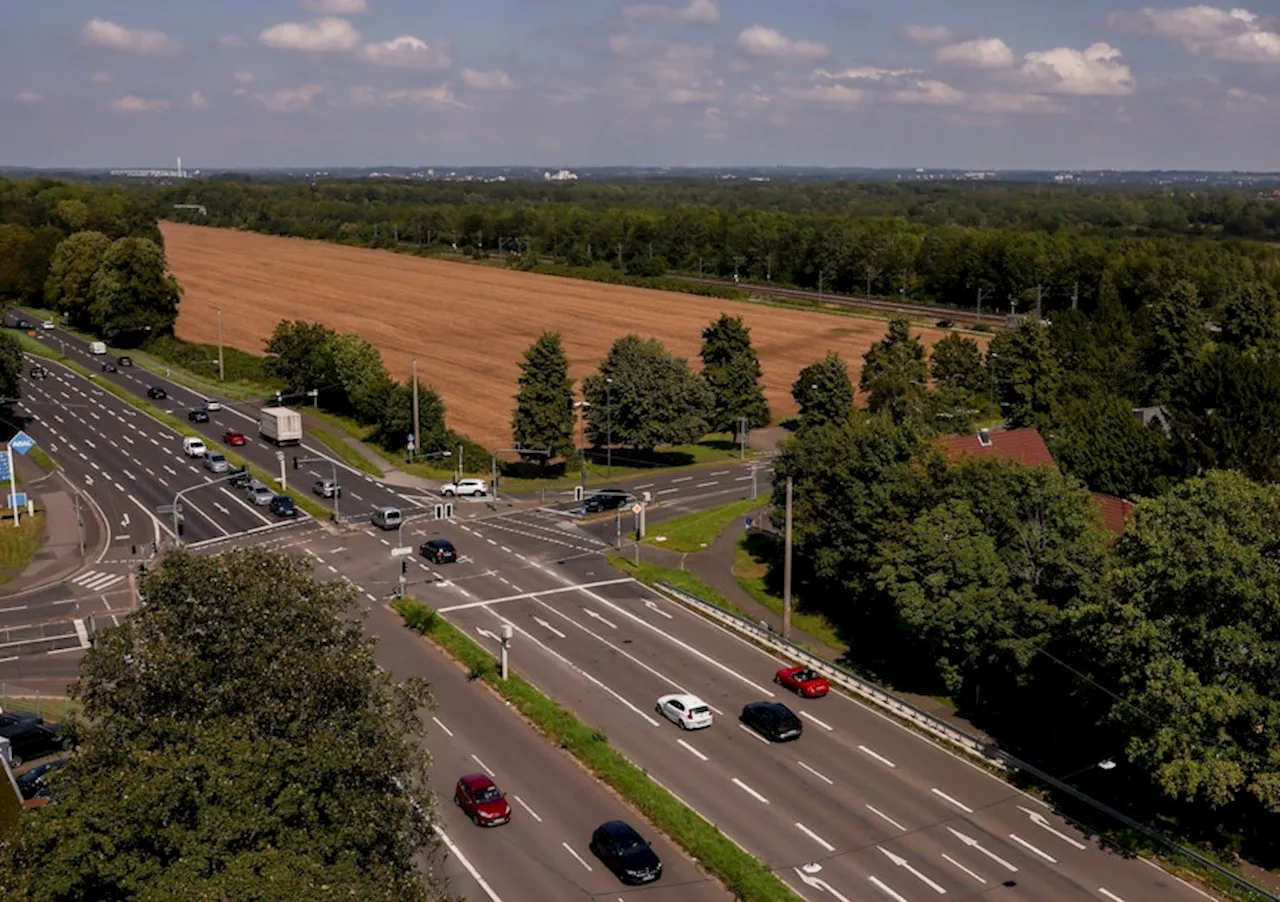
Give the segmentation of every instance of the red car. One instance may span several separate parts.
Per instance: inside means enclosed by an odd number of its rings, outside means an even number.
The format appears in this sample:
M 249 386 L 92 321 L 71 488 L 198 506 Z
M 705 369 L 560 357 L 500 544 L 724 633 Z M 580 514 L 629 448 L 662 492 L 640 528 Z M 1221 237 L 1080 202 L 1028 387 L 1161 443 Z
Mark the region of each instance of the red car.
M 803 697 L 810 698 L 822 697 L 829 693 L 829 681 L 806 667 L 797 666 L 778 670 L 774 678 L 774 682 L 794 692 Z
M 459 779 L 455 789 L 454 802 L 479 826 L 496 826 L 510 822 L 512 810 L 504 795 L 487 775 L 475 773 L 465 775 Z
M 245 436 L 241 431 L 235 430 L 229 430 L 224 433 L 223 439 L 226 444 L 230 446 L 242 446 L 246 444 L 247 440 Z

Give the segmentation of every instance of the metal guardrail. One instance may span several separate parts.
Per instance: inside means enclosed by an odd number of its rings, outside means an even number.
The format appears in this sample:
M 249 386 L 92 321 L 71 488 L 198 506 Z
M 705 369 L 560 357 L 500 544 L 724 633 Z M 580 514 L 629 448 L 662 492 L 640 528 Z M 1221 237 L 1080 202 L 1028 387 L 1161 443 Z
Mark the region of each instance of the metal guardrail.
M 976 738 L 784 638 L 765 623 L 752 621 L 666 583 L 659 583 L 658 588 L 676 600 L 822 674 L 835 683 L 969 754 L 1006 771 L 1019 771 L 1052 788 L 1068 795 L 1117 823 L 1137 832 L 1170 852 L 1195 862 L 1198 866 L 1224 879 L 1257 898 L 1269 902 L 1280 902 L 1280 896 L 1106 804 L 1090 797 L 1074 787 L 986 741 Z

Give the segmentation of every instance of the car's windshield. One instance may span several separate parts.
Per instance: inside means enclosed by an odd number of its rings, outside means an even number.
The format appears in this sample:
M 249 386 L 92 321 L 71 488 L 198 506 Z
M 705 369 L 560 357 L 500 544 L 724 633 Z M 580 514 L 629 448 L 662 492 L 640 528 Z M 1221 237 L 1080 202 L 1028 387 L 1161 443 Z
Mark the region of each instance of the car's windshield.
M 621 852 L 625 854 L 637 851 L 646 847 L 644 842 L 636 833 L 629 836 L 623 836 L 618 838 L 618 845 Z
M 501 792 L 494 786 L 490 786 L 477 790 L 474 795 L 477 802 L 485 803 L 501 800 Z
M 802 670 L 795 674 L 795 679 L 800 682 L 810 682 L 817 679 L 817 675 L 811 670 Z

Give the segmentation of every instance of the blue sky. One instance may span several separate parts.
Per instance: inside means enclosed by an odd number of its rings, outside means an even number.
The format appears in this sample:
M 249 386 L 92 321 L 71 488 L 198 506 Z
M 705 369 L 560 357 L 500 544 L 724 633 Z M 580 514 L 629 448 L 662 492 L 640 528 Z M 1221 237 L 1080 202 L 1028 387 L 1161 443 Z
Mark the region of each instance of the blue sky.
M 0 164 L 51 166 L 165 165 L 181 154 L 186 167 L 389 165 L 800 165 L 992 168 L 1109 168 L 1280 169 L 1280 22 L 1274 0 L 1248 8 L 1148 4 L 1131 0 L 589 0 L 470 0 L 460 3 L 389 0 L 229 0 L 203 4 L 148 0 L 57 0 L 7 4 L 0 53 Z

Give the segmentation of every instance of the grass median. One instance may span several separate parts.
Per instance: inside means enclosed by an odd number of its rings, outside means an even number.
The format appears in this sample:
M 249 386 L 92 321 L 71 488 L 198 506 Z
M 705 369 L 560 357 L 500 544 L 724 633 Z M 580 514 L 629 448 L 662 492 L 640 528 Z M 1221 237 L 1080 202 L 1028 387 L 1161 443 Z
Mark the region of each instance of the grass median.
M 0 519 L 0 583 L 8 582 L 23 570 L 30 562 L 32 557 L 40 547 L 44 525 L 44 516 L 42 511 L 30 516 L 23 512 L 20 518 L 18 527 L 13 525 L 11 511 L 5 507 L 5 516 Z
M 421 633 L 468 669 L 471 678 L 485 681 L 548 738 L 572 754 L 593 773 L 635 806 L 655 826 L 728 886 L 737 899 L 752 902 L 800 902 L 797 896 L 767 867 L 733 843 L 715 827 L 652 780 L 647 774 L 610 745 L 604 732 L 581 722 L 577 717 L 512 672 L 506 681 L 500 679 L 496 661 L 488 652 L 421 602 L 406 597 L 393 604 L 409 627 Z
M 651 535 L 645 538 L 643 542 L 675 552 L 692 553 L 708 548 L 725 528 L 741 517 L 768 504 L 770 496 L 763 495 L 699 511 L 655 524 L 650 529 Z

